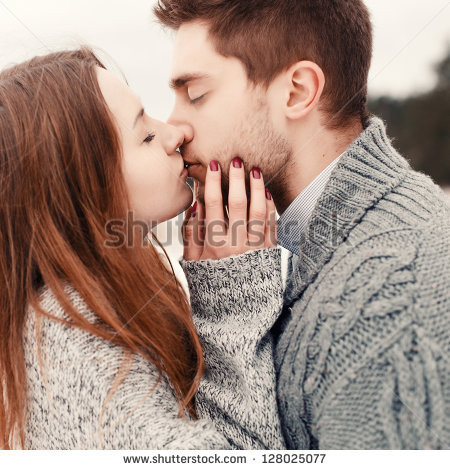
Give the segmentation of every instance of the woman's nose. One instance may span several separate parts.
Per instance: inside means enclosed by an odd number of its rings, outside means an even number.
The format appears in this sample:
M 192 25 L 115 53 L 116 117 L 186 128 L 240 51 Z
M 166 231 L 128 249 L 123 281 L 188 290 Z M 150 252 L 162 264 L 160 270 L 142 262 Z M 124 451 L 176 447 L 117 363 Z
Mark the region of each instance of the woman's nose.
M 165 135 L 167 135 L 166 141 L 168 146 L 167 151 L 169 153 L 173 153 L 175 150 L 183 145 L 183 143 L 188 143 L 192 138 L 192 134 L 189 130 L 188 126 L 177 126 L 169 124 L 165 124 L 166 130 Z
M 181 130 L 184 135 L 184 140 L 186 144 L 192 141 L 194 137 L 194 131 L 193 127 L 189 124 L 188 120 L 184 119 L 177 113 L 175 109 L 172 113 L 167 122 L 169 125 L 174 126 Z

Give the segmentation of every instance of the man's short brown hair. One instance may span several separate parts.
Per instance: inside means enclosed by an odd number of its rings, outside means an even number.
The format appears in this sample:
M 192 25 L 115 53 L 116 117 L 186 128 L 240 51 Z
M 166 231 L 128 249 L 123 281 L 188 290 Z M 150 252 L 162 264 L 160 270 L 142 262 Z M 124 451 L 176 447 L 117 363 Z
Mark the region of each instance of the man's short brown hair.
M 367 81 L 372 52 L 372 29 L 369 13 L 362 0 L 159 0 L 154 12 L 161 23 L 175 30 L 185 23 L 198 20 L 206 23 L 217 52 L 224 56 L 232 56 L 240 59 L 246 68 L 248 77 L 252 82 L 268 86 L 278 74 L 299 60 L 308 60 L 316 63 L 322 68 L 326 81 L 320 109 L 327 115 L 327 127 L 344 127 L 356 118 L 360 118 L 363 126 L 367 119 Z

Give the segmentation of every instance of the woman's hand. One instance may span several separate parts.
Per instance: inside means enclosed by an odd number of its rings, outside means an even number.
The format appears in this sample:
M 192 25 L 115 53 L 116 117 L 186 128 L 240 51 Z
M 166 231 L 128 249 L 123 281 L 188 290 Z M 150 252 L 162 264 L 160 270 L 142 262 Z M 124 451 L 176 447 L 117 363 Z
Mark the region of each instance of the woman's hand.
M 183 225 L 184 253 L 183 257 L 187 260 L 219 259 L 257 249 L 276 246 L 276 209 L 270 193 L 265 187 L 262 174 L 257 168 L 253 169 L 250 175 L 250 202 L 247 201 L 245 182 L 245 172 L 242 162 L 239 158 L 235 158 L 230 165 L 229 180 L 228 209 L 228 218 L 224 212 L 221 184 L 221 172 L 219 164 L 212 160 L 207 172 L 205 184 L 205 207 L 198 201 L 187 211 Z

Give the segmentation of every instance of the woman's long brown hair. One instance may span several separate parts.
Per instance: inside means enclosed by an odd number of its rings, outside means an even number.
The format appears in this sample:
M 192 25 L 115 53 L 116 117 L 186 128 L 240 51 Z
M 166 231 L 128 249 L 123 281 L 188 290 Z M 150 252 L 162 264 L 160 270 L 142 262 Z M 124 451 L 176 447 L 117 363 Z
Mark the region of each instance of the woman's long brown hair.
M 121 169 L 121 140 L 97 82 L 96 67 L 104 67 L 90 49 L 84 47 L 75 51 L 64 51 L 37 58 L 0 72 L 0 398 L 0 448 L 13 449 L 15 441 L 25 446 L 27 393 L 23 338 L 27 308 L 31 306 L 39 316 L 53 317 L 39 306 L 39 292 L 44 285 L 50 288 L 70 318 L 70 324 L 121 346 L 126 359 L 140 353 L 170 378 L 177 395 L 181 414 L 195 416 L 193 401 L 203 367 L 201 347 L 193 325 L 187 298 L 173 272 L 152 244 L 128 243 L 108 249 L 106 227 L 110 220 L 124 220 L 129 209 L 127 195 Z M 69 282 L 101 320 L 95 324 L 88 322 L 72 305 L 63 288 Z M 117 375 L 109 396 L 117 389 L 124 378 L 122 368 Z

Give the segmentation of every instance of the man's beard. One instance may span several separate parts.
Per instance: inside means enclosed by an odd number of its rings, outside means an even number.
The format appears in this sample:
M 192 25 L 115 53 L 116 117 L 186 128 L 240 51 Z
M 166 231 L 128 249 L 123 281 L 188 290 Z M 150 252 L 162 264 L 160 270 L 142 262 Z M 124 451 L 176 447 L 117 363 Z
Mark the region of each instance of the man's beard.
M 244 117 L 223 146 L 215 153 L 209 157 L 209 161 L 214 160 L 220 162 L 222 173 L 222 192 L 224 205 L 228 205 L 229 175 L 230 162 L 236 157 L 240 157 L 243 161 L 244 168 L 246 173 L 246 189 L 248 201 L 250 201 L 250 187 L 249 174 L 254 167 L 259 168 L 262 173 L 265 185 L 276 199 L 284 194 L 284 190 L 291 161 L 292 149 L 288 141 L 275 130 L 270 120 L 267 105 L 260 100 L 251 111 Z M 204 205 L 204 184 L 199 182 L 198 200 Z M 195 161 L 208 161 L 204 158 L 194 158 Z M 191 154 L 188 158 L 192 160 Z

